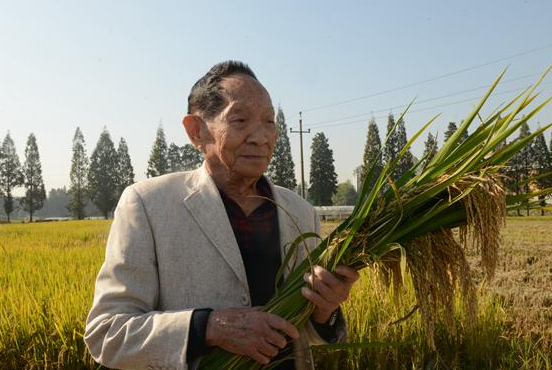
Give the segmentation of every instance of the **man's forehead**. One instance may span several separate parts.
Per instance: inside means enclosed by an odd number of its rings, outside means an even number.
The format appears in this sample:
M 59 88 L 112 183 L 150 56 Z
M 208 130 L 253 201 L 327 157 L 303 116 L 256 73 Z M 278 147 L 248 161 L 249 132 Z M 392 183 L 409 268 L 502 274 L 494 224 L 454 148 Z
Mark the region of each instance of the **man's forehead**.
M 240 111 L 249 109 L 258 105 L 257 102 L 252 101 L 247 99 L 235 99 L 237 100 L 232 100 L 228 101 L 228 103 L 225 109 L 227 113 L 238 112 Z M 268 104 L 263 108 L 266 110 L 274 111 L 271 101 L 268 101 Z
M 233 75 L 224 78 L 221 83 L 221 92 L 224 98 L 227 102 L 226 110 L 237 110 L 242 108 L 246 108 L 251 105 L 257 105 L 261 99 L 267 103 L 268 108 L 273 109 L 271 99 L 269 94 L 262 84 L 255 79 L 247 75 Z
M 262 95 L 266 95 L 266 97 L 270 98 L 268 92 L 262 84 L 257 80 L 247 75 L 240 74 L 238 75 L 233 75 L 223 78 L 220 85 L 223 94 L 233 99 L 238 99 L 244 95 L 257 94 Z

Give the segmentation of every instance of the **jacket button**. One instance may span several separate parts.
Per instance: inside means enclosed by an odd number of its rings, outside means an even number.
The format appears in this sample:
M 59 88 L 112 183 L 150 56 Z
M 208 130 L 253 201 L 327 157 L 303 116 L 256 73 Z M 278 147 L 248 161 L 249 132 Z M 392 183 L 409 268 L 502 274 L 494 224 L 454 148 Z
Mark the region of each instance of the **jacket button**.
M 247 295 L 245 294 L 243 294 L 241 298 L 242 303 L 245 307 L 246 306 L 249 304 L 249 299 Z

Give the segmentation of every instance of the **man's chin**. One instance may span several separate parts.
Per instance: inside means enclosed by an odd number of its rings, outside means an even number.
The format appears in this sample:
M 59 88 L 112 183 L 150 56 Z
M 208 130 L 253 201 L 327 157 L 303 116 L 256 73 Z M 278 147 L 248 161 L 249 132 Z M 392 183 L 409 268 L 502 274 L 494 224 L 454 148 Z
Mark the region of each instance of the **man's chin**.
M 263 165 L 265 166 L 257 166 L 253 167 L 249 166 L 244 168 L 244 167 L 239 166 L 241 167 L 234 168 L 234 172 L 239 175 L 240 175 L 245 178 L 253 178 L 257 179 L 261 177 L 267 169 L 267 165 Z

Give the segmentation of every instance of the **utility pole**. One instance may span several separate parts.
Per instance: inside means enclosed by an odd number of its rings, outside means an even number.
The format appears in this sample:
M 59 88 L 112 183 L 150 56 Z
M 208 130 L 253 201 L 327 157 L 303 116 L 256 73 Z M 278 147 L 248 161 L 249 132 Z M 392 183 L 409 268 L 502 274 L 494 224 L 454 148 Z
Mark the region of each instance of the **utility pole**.
M 354 175 L 356 180 L 356 190 L 358 194 L 360 190 L 361 182 L 360 175 L 362 171 L 362 166 L 357 166 L 353 172 Z
M 305 185 L 304 170 L 303 149 L 303 133 L 310 133 L 310 129 L 306 130 L 308 131 L 303 131 L 302 126 L 302 112 L 299 112 L 299 131 L 293 131 L 293 128 L 290 127 L 290 133 L 299 133 L 300 137 L 300 151 L 301 173 L 301 195 L 304 199 L 305 197 Z

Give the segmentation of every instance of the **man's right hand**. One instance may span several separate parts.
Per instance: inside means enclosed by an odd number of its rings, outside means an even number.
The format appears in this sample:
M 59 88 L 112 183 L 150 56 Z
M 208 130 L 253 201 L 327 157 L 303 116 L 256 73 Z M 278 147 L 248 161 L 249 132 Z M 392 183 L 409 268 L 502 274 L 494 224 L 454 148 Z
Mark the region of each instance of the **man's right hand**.
M 277 355 L 278 351 L 286 346 L 287 342 L 284 333 L 293 339 L 299 338 L 299 332 L 291 323 L 276 315 L 268 313 L 259 312 L 257 308 L 232 308 L 212 311 L 207 322 L 206 335 L 206 345 L 211 346 L 216 346 L 233 353 L 247 356 L 264 365 L 269 363 L 273 357 Z

